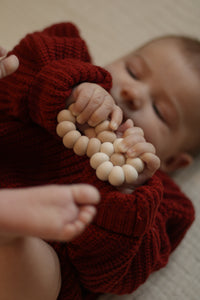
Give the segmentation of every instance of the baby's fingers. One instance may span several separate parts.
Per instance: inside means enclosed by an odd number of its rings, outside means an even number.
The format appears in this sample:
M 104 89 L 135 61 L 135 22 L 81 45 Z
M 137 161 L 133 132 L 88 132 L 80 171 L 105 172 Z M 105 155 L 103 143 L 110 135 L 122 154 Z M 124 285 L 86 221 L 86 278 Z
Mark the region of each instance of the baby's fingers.
M 12 55 L 10 56 L 5 58 L 1 60 L 0 61 L 0 79 L 5 77 L 13 73 L 18 68 L 19 64 L 18 58 L 14 55 Z
M 145 142 L 140 142 L 136 144 L 131 148 L 127 151 L 127 155 L 130 157 L 136 157 L 141 155 L 145 153 L 151 153 L 155 154 L 156 152 L 155 148 L 151 143 Z
M 123 118 L 123 113 L 120 107 L 116 105 L 114 105 L 113 111 L 111 113 L 111 117 L 110 128 L 115 131 L 115 129 L 116 131 L 122 122 Z
M 97 87 L 94 91 L 90 98 L 87 104 L 79 115 L 77 119 L 78 123 L 83 124 L 87 122 L 90 126 L 95 126 L 99 124 L 102 121 L 106 120 L 113 110 L 114 106 L 114 101 L 110 95 L 104 90 L 100 87 Z M 80 102 L 77 102 L 77 105 L 80 105 Z
M 115 130 L 118 128 L 121 123 L 123 118 L 123 114 L 121 109 L 116 105 L 115 105 L 114 101 L 111 96 L 107 93 L 102 99 L 98 108 L 94 110 L 88 121 L 88 124 L 91 126 L 95 126 L 99 124 L 101 122 L 108 119 L 110 116 L 111 120 L 110 125 L 110 129 Z
M 117 130 L 117 135 L 118 137 L 122 137 L 125 131 L 130 128 L 133 128 L 134 125 L 132 120 L 131 119 L 127 119 L 126 121 L 121 124 Z
M 124 136 L 123 140 L 119 145 L 119 149 L 120 151 L 125 153 L 125 152 L 129 155 L 133 150 L 134 152 L 135 146 L 139 143 L 145 144 L 145 139 L 141 133 L 140 135 L 140 129 L 138 128 L 133 128 L 132 133 L 131 135 Z
M 151 153 L 145 153 L 140 156 L 140 157 L 146 165 L 146 167 L 149 173 L 149 176 L 152 176 L 160 167 L 160 159 L 155 154 Z
M 102 93 L 102 98 L 96 98 L 96 97 L 92 99 L 93 106 L 93 110 L 92 113 L 88 119 L 88 124 L 93 127 L 97 125 L 101 122 L 105 120 L 106 120 L 113 110 L 114 104 L 114 102 L 110 95 L 108 93 L 104 95 Z M 98 107 L 96 104 L 94 108 L 94 103 L 98 103 Z
M 73 104 L 73 114 L 77 116 L 80 116 L 81 114 L 86 108 L 91 100 L 93 93 L 93 87 L 92 85 L 89 89 L 87 83 L 82 83 L 84 84 L 81 84 L 73 90 L 72 95 L 73 96 L 71 96 L 74 103 Z M 83 117 L 84 119 L 84 114 Z M 99 107 L 99 104 L 98 105 Z
M 89 125 L 91 126 L 95 126 L 99 124 L 101 122 L 107 119 L 108 119 L 109 115 L 111 117 L 110 124 L 110 129 L 115 131 L 116 130 L 117 130 L 121 123 L 123 118 L 123 114 L 121 108 L 116 105 L 113 104 L 112 101 L 111 101 L 106 104 L 106 102 L 103 102 L 101 106 L 93 113 L 88 122 Z

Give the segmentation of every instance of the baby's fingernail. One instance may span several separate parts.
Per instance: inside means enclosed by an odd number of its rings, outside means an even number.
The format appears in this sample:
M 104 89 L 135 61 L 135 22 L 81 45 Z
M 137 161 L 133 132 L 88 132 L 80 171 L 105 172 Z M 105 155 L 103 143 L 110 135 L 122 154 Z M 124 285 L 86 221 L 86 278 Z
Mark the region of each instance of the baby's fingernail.
M 82 118 L 78 116 L 76 120 L 79 124 L 83 124 L 83 122 Z
M 94 127 L 97 125 L 97 124 L 90 120 L 87 122 L 89 126 Z
M 110 124 L 110 128 L 113 130 L 117 130 L 118 129 L 118 125 L 115 121 L 111 121 Z
M 74 103 L 73 103 L 68 107 L 68 111 L 69 109 L 74 116 L 78 116 L 78 114 L 75 109 L 74 107 Z
M 137 155 L 137 153 L 133 150 L 131 149 L 127 151 L 127 155 L 130 157 L 136 157 Z
M 120 143 L 119 143 L 118 147 L 121 152 L 126 152 L 128 149 L 127 145 L 126 145 L 122 142 Z

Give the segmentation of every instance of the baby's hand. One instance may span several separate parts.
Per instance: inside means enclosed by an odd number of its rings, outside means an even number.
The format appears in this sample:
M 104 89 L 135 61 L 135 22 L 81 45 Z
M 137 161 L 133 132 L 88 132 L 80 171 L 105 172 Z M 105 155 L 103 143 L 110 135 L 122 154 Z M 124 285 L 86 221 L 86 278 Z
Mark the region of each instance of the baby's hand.
M 0 46 L 0 79 L 1 79 L 11 74 L 16 71 L 19 65 L 19 63 L 18 58 L 14 55 L 6 56 L 7 54 L 6 50 Z
M 160 165 L 160 160 L 156 154 L 155 155 L 156 152 L 155 147 L 150 143 L 146 141 L 144 137 L 144 133 L 142 129 L 138 127 L 133 127 L 133 122 L 131 127 L 131 120 L 127 120 L 124 124 L 122 124 L 118 131 L 120 135 L 124 126 L 125 129 L 123 133 L 123 141 L 119 146 L 121 151 L 125 153 L 128 157 L 133 158 L 140 157 L 145 164 L 144 170 L 139 174 L 138 179 L 134 182 L 134 186 L 128 187 L 132 189 L 143 184 L 149 179 L 152 177 L 155 172 L 159 169 Z
M 116 130 L 122 122 L 123 114 L 121 109 L 115 103 L 112 97 L 105 89 L 98 85 L 93 83 L 82 83 L 76 87 L 73 91 L 68 101 L 74 102 L 72 109 L 73 114 L 77 115 L 77 121 L 79 124 L 83 124 L 87 122 L 89 125 L 93 127 L 97 125 L 101 122 L 110 118 L 110 127 L 112 130 Z

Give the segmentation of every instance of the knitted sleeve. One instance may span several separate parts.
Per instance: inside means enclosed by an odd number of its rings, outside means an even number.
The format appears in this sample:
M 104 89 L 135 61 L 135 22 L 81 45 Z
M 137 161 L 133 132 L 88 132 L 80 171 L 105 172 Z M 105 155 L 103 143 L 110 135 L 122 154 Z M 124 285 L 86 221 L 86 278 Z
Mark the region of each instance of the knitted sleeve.
M 96 220 L 78 239 L 69 244 L 68 253 L 72 262 L 78 271 L 79 277 L 84 287 L 95 293 L 106 293 L 123 294 L 130 293 L 139 287 L 148 277 L 152 272 L 161 268 L 167 264 L 170 253 L 180 242 L 188 229 L 194 220 L 194 209 L 190 201 L 179 189 L 173 182 L 160 172 L 156 174 L 151 181 L 144 186 L 139 188 L 131 195 L 123 195 L 118 192 L 108 192 L 104 197 L 102 207 L 100 206 Z M 109 209 L 109 202 L 113 201 L 112 205 L 110 204 L 111 209 Z M 160 183 L 163 182 L 164 186 Z
M 56 119 L 58 112 L 64 108 L 67 98 L 71 93 L 72 89 L 78 84 L 86 81 L 100 84 L 106 89 L 111 88 L 111 78 L 108 72 L 101 68 L 90 64 L 90 56 L 86 45 L 84 41 L 79 35 L 78 31 L 74 25 L 70 23 L 61 23 L 50 27 L 40 32 L 35 32 L 26 36 L 12 52 L 17 55 L 20 61 L 20 67 L 13 75 L 0 82 L 1 88 L 1 96 L 7 100 L 1 103 L 1 110 L 6 110 L 6 113 L 24 122 L 33 122 L 44 128 L 51 133 L 55 135 Z
M 56 119 L 58 112 L 66 107 L 66 101 L 70 94 L 73 88 L 78 84 L 82 82 L 91 82 L 101 84 L 105 89 L 107 85 L 110 86 L 109 81 L 111 82 L 109 74 L 105 71 L 99 67 L 96 67 L 86 62 L 81 62 L 75 59 L 63 59 L 58 61 L 54 61 L 45 66 L 37 75 L 31 87 L 28 102 L 29 115 L 34 122 L 47 130 L 52 134 L 56 135 L 55 131 L 56 123 Z

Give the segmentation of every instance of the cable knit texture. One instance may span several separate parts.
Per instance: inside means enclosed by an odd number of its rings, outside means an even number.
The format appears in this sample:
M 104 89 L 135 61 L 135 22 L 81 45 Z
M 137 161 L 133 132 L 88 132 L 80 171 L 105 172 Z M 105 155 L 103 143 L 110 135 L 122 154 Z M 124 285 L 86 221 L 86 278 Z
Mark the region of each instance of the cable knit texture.
M 112 80 L 110 74 L 102 68 L 93 65 L 85 43 L 74 25 L 70 23 L 60 23 L 47 28 L 41 32 L 37 32 L 27 35 L 13 50 L 20 60 L 20 67 L 16 73 L 0 81 L 0 183 L 1 187 L 10 187 L 29 186 L 58 183 L 59 184 L 86 183 L 93 184 L 101 191 L 101 202 L 98 207 L 98 213 L 94 221 L 80 237 L 70 243 L 51 243 L 60 258 L 62 275 L 62 285 L 59 300 L 67 300 L 96 299 L 97 294 L 104 293 L 125 294 L 133 291 L 144 282 L 152 272 L 166 265 L 171 251 L 175 249 L 192 223 L 194 216 L 194 210 L 190 201 L 170 178 L 161 172 L 157 172 L 146 184 L 138 188 L 131 194 L 122 194 L 107 183 L 98 180 L 93 169 L 89 166 L 89 160 L 86 156 L 80 157 L 64 147 L 61 140 L 56 134 L 56 117 L 59 111 L 65 108 L 65 103 L 74 86 L 82 82 L 93 82 L 99 84 L 107 90 L 111 88 Z

